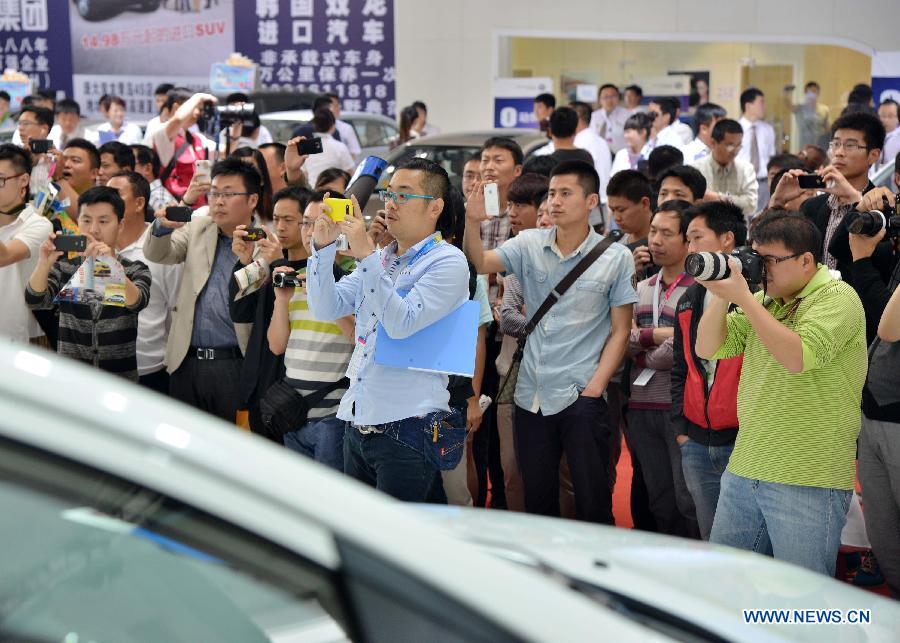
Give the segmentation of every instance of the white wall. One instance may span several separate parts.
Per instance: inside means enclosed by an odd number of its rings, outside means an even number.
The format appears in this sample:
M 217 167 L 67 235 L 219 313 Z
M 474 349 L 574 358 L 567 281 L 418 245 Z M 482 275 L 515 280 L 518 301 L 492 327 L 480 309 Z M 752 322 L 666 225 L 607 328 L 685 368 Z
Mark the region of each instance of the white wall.
M 900 48 L 900 0 L 555 0 L 395 0 L 398 106 L 420 99 L 429 105 L 429 119 L 447 131 L 490 127 L 492 120 L 491 78 L 501 67 L 499 42 L 504 35 L 629 39 L 746 41 L 836 44 L 870 53 L 874 50 L 895 50 Z

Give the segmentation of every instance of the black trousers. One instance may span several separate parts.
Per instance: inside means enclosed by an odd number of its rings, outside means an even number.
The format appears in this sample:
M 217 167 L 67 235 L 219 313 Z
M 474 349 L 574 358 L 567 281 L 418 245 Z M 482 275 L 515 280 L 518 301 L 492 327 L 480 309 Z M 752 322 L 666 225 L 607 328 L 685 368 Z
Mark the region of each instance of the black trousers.
M 524 488 L 525 512 L 559 517 L 559 470 L 562 453 L 566 454 L 575 496 L 576 519 L 613 525 L 612 496 L 608 481 L 610 420 L 608 406 L 604 398 L 592 398 L 579 396 L 573 404 L 557 414 L 546 416 L 539 412 L 533 413 L 516 405 L 515 413 L 515 446 Z
M 163 368 L 158 371 L 144 375 L 139 376 L 139 384 L 150 389 L 158 392 L 164 395 L 169 395 L 169 375 L 165 368 Z
M 240 405 L 239 383 L 241 372 L 242 359 L 198 360 L 195 355 L 189 353 L 180 366 L 170 377 L 170 395 L 178 400 L 219 417 L 230 423 L 236 423 L 236 413 Z

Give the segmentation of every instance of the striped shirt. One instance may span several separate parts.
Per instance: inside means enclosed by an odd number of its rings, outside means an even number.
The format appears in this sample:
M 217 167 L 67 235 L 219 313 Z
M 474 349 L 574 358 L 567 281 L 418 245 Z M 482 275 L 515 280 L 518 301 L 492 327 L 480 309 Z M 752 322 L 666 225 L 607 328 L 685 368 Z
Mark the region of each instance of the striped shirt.
M 353 344 L 343 336 L 339 327 L 333 322 L 316 320 L 309 311 L 306 287 L 297 287 L 289 305 L 290 336 L 285 356 L 286 382 L 293 387 L 302 395 L 307 396 L 344 377 L 353 349 Z M 310 420 L 334 415 L 347 387 L 341 387 L 331 392 L 307 413 Z M 305 273 L 304 267 L 299 273 Z
M 126 276 L 138 289 L 140 299 L 132 306 L 121 307 L 101 304 L 98 300 L 87 303 L 59 302 L 59 324 L 58 353 L 78 360 L 134 381 L 138 381 L 136 350 L 138 323 L 138 314 L 149 302 L 151 279 L 150 270 L 144 263 L 119 258 Z M 42 294 L 32 290 L 30 284 L 26 284 L 25 301 L 30 309 L 52 309 L 55 304 L 54 300 L 59 292 L 75 274 L 83 261 L 82 256 L 73 260 L 61 259 L 54 264 L 49 273 L 47 289 Z
M 661 273 L 637 283 L 638 302 L 633 309 L 636 328 L 631 329 L 628 352 L 634 361 L 631 372 L 631 395 L 628 408 L 666 411 L 671 408 L 671 371 L 674 359 L 672 337 L 658 346 L 653 341 L 653 328 L 674 328 L 677 319 L 676 312 L 678 301 L 695 280 L 684 272 L 671 284 L 661 283 Z M 655 371 L 649 381 L 643 386 L 633 385 L 635 381 L 646 368 Z M 658 298 L 659 322 L 654 325 L 654 295 Z
M 713 358 L 724 359 L 744 354 L 737 401 L 740 430 L 728 466 L 729 472 L 747 478 L 785 484 L 848 490 L 854 487 L 856 442 L 860 427 L 860 404 L 867 368 L 867 353 L 864 309 L 858 296 L 850 285 L 834 279 L 823 264 L 817 273 L 795 299 L 787 302 L 766 300 L 768 312 L 801 337 L 803 349 L 803 373 L 792 374 L 770 354 L 741 310 L 728 314 L 726 339 Z M 763 292 L 755 295 L 762 302 Z

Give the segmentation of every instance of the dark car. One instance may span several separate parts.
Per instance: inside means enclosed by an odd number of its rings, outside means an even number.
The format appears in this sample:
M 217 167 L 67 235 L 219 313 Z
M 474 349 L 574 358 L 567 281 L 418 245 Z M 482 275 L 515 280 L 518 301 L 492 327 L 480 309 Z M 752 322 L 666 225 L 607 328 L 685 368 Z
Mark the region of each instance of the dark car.
M 151 12 L 157 10 L 161 4 L 161 0 L 135 0 L 131 2 L 119 0 L 73 0 L 79 14 L 83 19 L 93 22 L 106 20 L 126 11 Z

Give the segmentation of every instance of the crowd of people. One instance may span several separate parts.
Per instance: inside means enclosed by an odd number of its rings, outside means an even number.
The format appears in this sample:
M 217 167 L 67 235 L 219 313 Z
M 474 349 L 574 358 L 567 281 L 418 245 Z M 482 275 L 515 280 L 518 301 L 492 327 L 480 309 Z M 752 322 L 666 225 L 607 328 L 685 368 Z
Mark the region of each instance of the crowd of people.
M 249 430 L 403 500 L 486 506 L 614 525 L 612 501 L 623 437 L 631 455 L 630 506 L 635 528 L 751 549 L 833 576 L 845 523 L 858 518 L 857 461 L 868 537 L 891 591 L 900 596 L 900 367 L 899 222 L 893 191 L 871 185 L 869 172 L 885 162 L 897 128 L 897 104 L 887 100 L 876 109 L 859 86 L 853 103 L 834 121 L 808 97 L 819 87 L 811 82 L 799 111 L 810 121 L 803 156 L 779 152 L 759 89 L 743 91 L 739 120 L 708 101 L 696 107 L 693 130 L 681 121 L 681 103 L 666 96 L 644 101 L 639 89 L 603 85 L 596 108 L 582 101 L 559 107 L 551 94 L 536 97 L 535 114 L 550 140 L 528 159 L 513 138 L 490 137 L 456 176 L 424 157 L 400 163 L 379 195 L 384 208 L 367 224 L 354 195 L 350 215 L 336 218 L 334 199 L 344 197 L 359 148 L 334 95 L 317 98 L 310 123 L 299 124 L 290 141 L 278 142 L 253 118 L 240 121 L 219 141 L 197 128 L 216 97 L 166 85 L 158 88 L 159 117 L 142 133 L 129 125 L 116 96 L 104 100 L 109 123 L 90 133 L 80 129 L 78 103 L 30 96 L 19 112 L 16 141 L 0 146 L 0 333 L 102 368 L 233 423 L 246 411 Z M 471 377 L 387 366 L 375 357 L 377 343 L 408 338 L 459 310 L 466 301 L 478 302 L 475 366 Z M 86 271 L 120 276 L 113 296 L 78 298 L 69 285 Z M 417 104 L 408 108 L 406 135 L 425 122 Z M 300 142 L 321 137 L 323 153 L 302 155 Z M 82 248 L 60 243 L 73 236 L 85 239 Z

